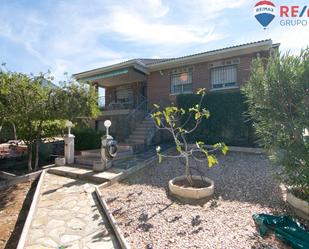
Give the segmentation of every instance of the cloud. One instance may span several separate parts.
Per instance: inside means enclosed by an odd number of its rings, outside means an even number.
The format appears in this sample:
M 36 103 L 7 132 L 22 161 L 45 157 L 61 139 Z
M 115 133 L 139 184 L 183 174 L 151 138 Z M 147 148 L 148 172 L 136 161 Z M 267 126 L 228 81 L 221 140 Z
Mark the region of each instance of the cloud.
M 109 17 L 110 24 L 107 30 L 111 33 L 115 33 L 119 35 L 124 39 L 128 41 L 141 44 L 154 45 L 176 46 L 195 43 L 204 43 L 213 41 L 222 38 L 223 34 L 215 33 L 213 28 L 209 27 L 186 24 L 171 24 L 163 22 L 159 20 L 153 20 L 133 12 L 127 12 L 123 7 L 118 7 L 113 9 Z

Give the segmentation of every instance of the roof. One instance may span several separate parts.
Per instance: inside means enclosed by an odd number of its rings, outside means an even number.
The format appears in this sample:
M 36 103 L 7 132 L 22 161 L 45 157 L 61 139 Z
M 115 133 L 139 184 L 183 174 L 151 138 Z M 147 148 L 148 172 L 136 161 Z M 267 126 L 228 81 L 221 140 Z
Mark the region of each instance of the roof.
M 141 68 L 141 67 L 145 70 L 151 71 L 156 70 L 160 70 L 160 67 L 165 67 L 163 66 L 175 64 L 181 62 L 186 62 L 201 58 L 205 59 L 207 56 L 219 54 L 231 51 L 235 51 L 247 48 L 252 48 L 265 47 L 265 49 L 276 48 L 281 44 L 273 44 L 271 39 L 264 40 L 232 46 L 227 47 L 203 52 L 184 56 L 173 58 L 163 58 L 157 59 L 145 58 L 141 58 L 133 59 L 107 66 L 79 73 L 72 75 L 77 79 L 81 79 L 90 75 L 98 73 L 106 72 L 130 66 Z

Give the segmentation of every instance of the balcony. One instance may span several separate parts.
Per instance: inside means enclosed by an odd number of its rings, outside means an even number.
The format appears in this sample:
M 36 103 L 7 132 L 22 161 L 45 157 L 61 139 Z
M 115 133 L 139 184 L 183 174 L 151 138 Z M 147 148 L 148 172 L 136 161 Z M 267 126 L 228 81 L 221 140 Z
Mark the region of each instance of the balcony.
M 122 115 L 129 114 L 132 110 L 137 109 L 146 111 L 147 109 L 147 99 L 143 96 L 136 96 L 136 97 L 126 101 L 118 101 L 114 100 L 107 104 L 105 96 L 101 96 L 98 100 L 98 104 L 103 116 L 110 115 Z

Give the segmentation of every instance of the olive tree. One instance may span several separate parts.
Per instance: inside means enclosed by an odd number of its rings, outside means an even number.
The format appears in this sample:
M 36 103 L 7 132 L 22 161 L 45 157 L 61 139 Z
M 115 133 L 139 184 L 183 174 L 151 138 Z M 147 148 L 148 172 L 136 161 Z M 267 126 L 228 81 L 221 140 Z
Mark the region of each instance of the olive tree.
M 19 139 L 24 141 L 28 149 L 28 170 L 32 172 L 33 166 L 32 152 L 35 151 L 34 170 L 38 169 L 40 143 L 43 138 L 60 135 L 65 127 L 65 121 L 69 119 L 73 121 L 80 117 L 96 117 L 99 112 L 97 105 L 97 93 L 93 87 L 80 83 L 74 82 L 74 79 L 69 79 L 57 86 L 51 83 L 53 79 L 49 73 L 33 76 L 21 73 L 12 72 L 7 70 L 0 70 L 0 111 L 1 119 L 10 121 L 16 125 L 16 131 Z
M 302 51 L 300 55 L 291 55 L 288 53 L 281 55 L 278 53 L 273 54 L 266 62 L 261 59 L 257 59 L 253 62 L 251 76 L 248 83 L 243 90 L 247 97 L 247 101 L 249 105 L 249 113 L 253 120 L 256 133 L 259 138 L 260 143 L 268 152 L 272 161 L 280 167 L 279 177 L 287 184 L 294 187 L 300 195 L 309 200 L 309 148 L 308 139 L 304 135 L 304 131 L 309 128 L 309 48 Z
M 180 158 L 184 160 L 185 168 L 185 175 L 188 182 L 192 187 L 194 184 L 192 176 L 192 166 L 190 160 L 191 159 L 201 162 L 205 162 L 208 167 L 211 167 L 218 163 L 218 161 L 214 153 L 216 150 L 221 150 L 223 154 L 227 154 L 228 148 L 224 143 L 216 143 L 209 150 L 203 141 L 197 141 L 192 145 L 188 144 L 187 140 L 188 136 L 196 130 L 202 121 L 204 119 L 208 119 L 210 115 L 209 111 L 202 107 L 202 102 L 205 95 L 205 89 L 199 89 L 196 94 L 200 95 L 200 102 L 187 110 L 173 106 L 169 106 L 162 109 L 158 105 L 154 105 L 156 110 L 151 116 L 155 122 L 157 129 L 168 131 L 172 136 L 175 143 L 178 155 L 167 155 L 162 153 L 159 145 L 157 148 L 157 152 L 160 163 L 164 157 Z

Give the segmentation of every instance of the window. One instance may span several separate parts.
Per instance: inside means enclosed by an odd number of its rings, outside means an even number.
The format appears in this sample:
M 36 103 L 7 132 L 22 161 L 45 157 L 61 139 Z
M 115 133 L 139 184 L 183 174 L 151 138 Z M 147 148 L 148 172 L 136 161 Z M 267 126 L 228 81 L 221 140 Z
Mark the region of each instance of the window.
M 190 70 L 189 72 L 185 72 L 174 74 L 171 75 L 171 92 L 172 94 L 191 93 L 192 91 L 192 73 Z
M 128 103 L 133 102 L 133 90 L 131 86 L 121 86 L 116 88 L 116 97 L 117 103 Z
M 214 68 L 211 69 L 211 81 L 212 87 L 213 89 L 228 88 L 237 86 L 237 65 L 229 65 L 231 66 L 227 66 Z

